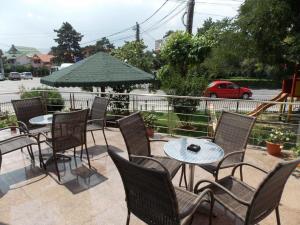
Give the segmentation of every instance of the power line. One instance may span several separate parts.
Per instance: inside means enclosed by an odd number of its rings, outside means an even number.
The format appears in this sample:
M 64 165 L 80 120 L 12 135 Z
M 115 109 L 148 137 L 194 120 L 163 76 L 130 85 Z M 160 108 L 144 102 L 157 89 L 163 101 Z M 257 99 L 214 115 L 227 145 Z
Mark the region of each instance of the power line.
M 143 24 L 147 22 L 148 21 L 162 9 L 169 0 L 166 0 L 157 10 L 147 18 L 140 23 L 138 24 Z M 114 36 L 118 34 L 120 34 L 133 29 L 134 27 L 135 29 L 135 25 L 133 26 L 131 26 L 125 29 L 114 33 L 103 37 L 110 37 Z M 102 38 L 98 38 L 81 44 L 82 45 L 88 44 L 99 40 Z

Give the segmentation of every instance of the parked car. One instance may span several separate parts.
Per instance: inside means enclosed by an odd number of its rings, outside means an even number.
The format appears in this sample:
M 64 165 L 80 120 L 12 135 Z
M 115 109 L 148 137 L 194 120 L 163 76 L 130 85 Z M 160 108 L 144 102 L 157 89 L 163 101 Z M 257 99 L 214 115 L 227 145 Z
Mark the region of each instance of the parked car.
M 17 72 L 10 72 L 9 77 L 8 76 L 9 80 L 21 80 L 21 75 Z
M 21 74 L 21 78 L 24 79 L 33 79 L 32 73 L 30 72 L 24 72 Z
M 240 87 L 236 84 L 229 81 L 223 81 L 217 80 L 219 81 L 214 81 L 208 85 L 207 89 L 204 92 L 204 96 L 206 97 L 219 98 L 232 98 L 236 99 L 240 98 L 245 99 L 249 99 L 252 95 L 252 91 L 248 88 L 244 87 Z
M 5 78 L 4 74 L 0 73 L 0 81 L 6 80 L 5 79 Z

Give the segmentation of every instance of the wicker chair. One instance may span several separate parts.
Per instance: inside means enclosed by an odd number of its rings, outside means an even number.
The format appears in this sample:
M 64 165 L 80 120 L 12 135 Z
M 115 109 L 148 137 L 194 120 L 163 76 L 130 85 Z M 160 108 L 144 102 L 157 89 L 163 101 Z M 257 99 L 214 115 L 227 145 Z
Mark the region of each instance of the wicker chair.
M 107 107 L 109 103 L 109 99 L 108 98 L 100 97 L 95 97 L 91 110 L 90 117 L 91 117 L 89 121 L 88 119 L 87 130 L 89 132 L 91 132 L 94 143 L 95 144 L 96 144 L 93 132 L 94 131 L 102 130 L 103 134 L 106 144 L 106 146 L 108 146 L 107 141 L 105 134 L 104 129 L 106 125 L 106 117 Z
M 156 164 L 155 168 L 151 167 L 147 168 L 138 164 L 129 161 L 123 158 L 113 151 L 108 148 L 108 153 L 114 162 L 121 176 L 125 190 L 128 213 L 126 225 L 128 225 L 130 221 L 130 214 L 132 213 L 147 224 L 152 225 L 172 225 L 189 224 L 192 220 L 193 215 L 196 210 L 203 201 L 213 201 L 213 196 L 211 190 L 207 189 L 202 192 L 201 195 L 197 195 L 179 188 L 174 188 L 171 181 L 170 175 L 165 167 L 158 161 L 150 157 L 135 156 L 131 154 L 131 158 L 140 159 L 150 161 L 152 165 Z M 209 194 L 209 199 L 203 197 Z M 212 206 L 210 211 L 212 214 Z M 210 225 L 211 223 L 211 215 L 210 217 Z
M 227 112 L 223 111 L 218 122 L 214 136 L 210 139 L 224 150 L 225 156 L 221 161 L 211 164 L 205 165 L 201 165 L 201 169 L 202 168 L 213 174 L 216 180 L 218 179 L 219 170 L 222 169 L 232 167 L 238 163 L 243 162 L 246 148 L 249 136 L 251 132 L 256 119 L 255 117 L 248 116 L 235 113 Z M 243 178 L 242 171 L 242 167 L 240 167 L 240 171 L 241 181 Z M 208 138 L 207 136 L 202 138 Z
M 21 149 L 26 147 L 28 151 L 30 157 L 33 162 L 34 160 L 34 155 L 32 149 L 32 145 L 38 145 L 38 142 L 36 137 L 29 134 L 18 134 L 20 135 L 15 135 L 0 141 L 0 168 L 1 170 L 2 160 L 2 155 L 4 155 L 17 150 L 21 150 Z M 16 127 L 13 126 L 9 127 L 1 128 L 0 131 L 4 131 L 12 128 L 19 129 L 19 127 Z
M 53 120 L 51 132 L 51 138 L 47 137 L 45 134 L 41 133 L 39 134 L 38 139 L 40 140 L 43 135 L 45 139 L 45 143 L 53 149 L 53 155 L 50 159 L 54 161 L 59 181 L 60 181 L 60 176 L 57 163 L 57 158 L 61 157 L 60 152 L 63 152 L 69 149 L 74 149 L 74 157 L 76 157 L 75 153 L 76 147 L 81 146 L 82 151 L 84 145 L 87 156 L 88 164 L 91 169 L 89 156 L 87 148 L 86 139 L 86 127 L 89 109 L 77 111 L 66 113 L 57 113 L 53 114 Z M 42 156 L 40 153 L 40 159 L 42 162 L 45 169 L 46 169 L 46 163 L 43 162 Z
M 246 163 L 241 163 L 235 166 L 232 171 L 232 175 L 219 180 L 216 183 L 208 180 L 202 180 L 197 183 L 194 189 L 195 193 L 201 192 L 203 188 L 199 188 L 202 183 L 210 183 L 204 189 L 209 188 L 213 190 L 216 202 L 218 202 L 230 211 L 246 225 L 253 225 L 258 223 L 270 214 L 274 209 L 276 212 L 277 225 L 280 225 L 279 206 L 281 197 L 287 180 L 295 168 L 300 163 L 300 159 L 299 159 L 288 162 L 282 162 L 277 164 L 277 165 L 270 173 L 254 165 Z M 244 182 L 234 177 L 235 170 L 242 166 L 249 166 L 255 168 L 260 171 L 267 174 L 265 178 L 256 189 L 250 186 Z
M 26 99 L 18 100 L 12 100 L 13 107 L 18 121 L 18 124 L 23 132 L 25 133 L 29 133 L 34 135 L 38 135 L 39 132 L 43 132 L 45 133 L 50 132 L 50 128 L 47 126 L 39 126 L 30 124 L 29 120 L 34 117 L 43 115 L 47 114 L 47 110 L 45 105 L 41 99 L 41 98 L 37 97 L 35 98 Z
M 185 165 L 179 162 L 168 157 L 160 156 L 152 156 L 151 151 L 150 142 L 157 141 L 165 141 L 163 140 L 149 140 L 146 132 L 146 128 L 142 117 L 139 112 L 130 115 L 119 120 L 118 121 L 119 127 L 126 144 L 127 149 L 130 162 L 134 159 L 130 155 L 136 155 L 141 156 L 152 157 L 158 161 L 166 167 L 172 178 L 173 178 L 182 166 L 181 180 L 184 176 L 185 185 L 187 188 L 186 174 L 185 169 Z M 150 163 L 151 165 L 151 161 L 142 159 L 136 159 L 135 162 L 142 165 Z M 158 164 L 154 164 L 153 166 L 158 166 Z

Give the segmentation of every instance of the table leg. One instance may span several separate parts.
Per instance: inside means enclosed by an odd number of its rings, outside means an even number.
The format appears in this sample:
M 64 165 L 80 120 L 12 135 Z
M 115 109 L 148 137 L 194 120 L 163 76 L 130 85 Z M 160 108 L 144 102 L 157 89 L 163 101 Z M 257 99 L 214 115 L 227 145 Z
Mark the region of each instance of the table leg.
M 195 165 L 191 164 L 189 164 L 189 179 L 188 190 L 192 192 L 193 192 L 194 180 L 194 175 Z

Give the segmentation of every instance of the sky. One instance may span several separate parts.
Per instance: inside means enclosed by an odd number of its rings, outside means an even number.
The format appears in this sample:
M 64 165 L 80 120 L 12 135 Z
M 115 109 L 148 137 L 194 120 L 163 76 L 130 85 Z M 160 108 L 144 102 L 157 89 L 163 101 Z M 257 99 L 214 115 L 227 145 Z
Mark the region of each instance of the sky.
M 153 14 L 166 0 L 9 0 L 0 0 L 0 49 L 7 51 L 12 44 L 19 46 L 35 47 L 44 53 L 48 52 L 52 46 L 56 46 L 54 39 L 57 36 L 53 29 L 59 29 L 63 22 L 69 22 L 76 30 L 84 35 L 80 45 L 94 44 L 96 40 L 101 38 L 128 28 L 128 30 L 117 35 L 110 36 L 109 39 L 117 46 L 124 44 L 124 41 L 129 41 L 134 39 L 135 31 L 130 28 L 137 22 L 141 23 Z M 164 5 L 155 15 L 141 25 L 141 37 L 145 42 L 149 49 L 154 49 L 154 44 L 156 39 L 160 39 L 169 30 L 184 30 L 185 28 L 182 22 L 182 16 L 186 9 L 186 0 L 169 0 Z M 202 25 L 204 20 L 210 17 L 216 20 L 228 17 L 236 17 L 239 7 L 245 0 L 196 0 L 193 29 L 194 33 Z

